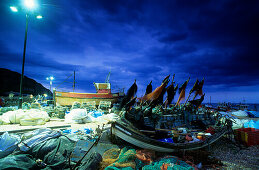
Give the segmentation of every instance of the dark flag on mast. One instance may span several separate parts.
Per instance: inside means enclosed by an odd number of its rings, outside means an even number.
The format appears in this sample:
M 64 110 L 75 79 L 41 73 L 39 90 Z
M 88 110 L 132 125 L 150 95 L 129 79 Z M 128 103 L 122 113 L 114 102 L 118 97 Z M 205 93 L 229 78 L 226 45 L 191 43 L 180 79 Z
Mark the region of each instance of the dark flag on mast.
M 189 77 L 189 79 L 185 81 L 179 89 L 179 93 L 180 93 L 177 103 L 175 104 L 178 105 L 180 104 L 180 100 L 181 102 L 185 97 L 185 90 L 190 79 Z
M 191 94 L 192 93 L 198 90 L 199 90 L 199 83 L 198 79 L 197 79 L 189 93 L 188 98 L 186 100 L 184 106 L 186 104 Z
M 167 84 L 169 80 L 169 76 L 167 76 L 163 81 L 161 85 L 154 90 L 154 91 L 146 95 L 145 95 L 141 98 L 139 99 L 143 102 L 148 101 L 153 101 L 158 99 L 162 93 Z
M 194 106 L 196 107 L 194 108 L 198 108 L 200 106 L 204 99 L 205 94 L 201 95 L 201 98 L 200 99 L 196 99 L 188 102 L 190 103 Z
M 152 79 L 148 85 L 147 84 L 145 95 L 151 93 L 152 91 L 152 83 L 151 85 L 152 81 Z
M 126 94 L 122 100 L 120 104 L 120 109 L 124 107 L 135 95 L 137 91 L 137 89 L 136 78 L 133 84 L 128 90 Z
M 174 82 L 175 84 L 174 80 L 175 74 L 174 74 L 172 79 L 172 83 L 166 88 L 167 96 L 167 98 L 164 103 L 165 107 L 166 107 L 171 104 L 171 103 L 173 100 L 175 95 L 178 88 L 178 86 L 177 84 L 174 88 Z
M 198 87 L 198 88 L 195 93 L 195 95 L 193 99 L 195 99 L 197 96 L 198 95 L 202 96 L 203 95 L 203 91 L 202 88 L 203 90 L 204 79 L 203 77 L 203 80 L 199 82 Z
M 172 84 L 166 89 L 167 93 L 167 98 L 165 102 L 165 106 L 167 106 L 171 104 L 173 100 L 175 95 L 178 88 L 178 83 L 174 88 L 174 82 L 172 82 Z
M 132 98 L 134 97 L 137 91 L 136 78 L 133 84 L 128 90 L 126 96 L 131 99 Z
M 190 94 L 198 90 L 199 90 L 199 83 L 198 78 L 194 84 L 193 88 L 190 90 L 189 94 Z
M 199 90 L 198 88 L 197 92 L 201 97 L 203 94 L 203 89 L 204 81 L 204 77 L 203 79 L 199 84 Z

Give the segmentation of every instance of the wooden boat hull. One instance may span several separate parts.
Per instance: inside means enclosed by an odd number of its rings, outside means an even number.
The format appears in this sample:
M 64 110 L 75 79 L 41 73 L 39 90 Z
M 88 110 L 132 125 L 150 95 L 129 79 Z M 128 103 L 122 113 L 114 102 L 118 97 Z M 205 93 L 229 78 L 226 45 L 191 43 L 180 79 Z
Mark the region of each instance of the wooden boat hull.
M 72 105 L 75 101 L 78 102 L 82 104 L 83 103 L 95 101 L 96 105 L 99 105 L 100 101 L 110 101 L 112 104 L 118 102 L 118 101 L 123 95 L 119 93 L 83 93 L 65 92 L 61 92 L 55 91 L 55 102 L 60 105 L 64 106 L 65 105 Z
M 143 134 L 137 129 L 132 126 L 131 123 L 126 120 L 121 120 L 113 123 L 111 127 L 111 133 L 113 137 L 115 136 L 120 138 L 129 143 L 141 148 L 148 149 L 160 152 L 176 152 L 182 150 L 194 150 L 202 148 L 208 146 L 213 143 L 219 139 L 225 134 L 229 131 L 226 129 L 228 128 L 224 127 L 218 132 L 211 137 L 203 141 L 191 143 L 168 143 L 159 141 L 149 137 Z

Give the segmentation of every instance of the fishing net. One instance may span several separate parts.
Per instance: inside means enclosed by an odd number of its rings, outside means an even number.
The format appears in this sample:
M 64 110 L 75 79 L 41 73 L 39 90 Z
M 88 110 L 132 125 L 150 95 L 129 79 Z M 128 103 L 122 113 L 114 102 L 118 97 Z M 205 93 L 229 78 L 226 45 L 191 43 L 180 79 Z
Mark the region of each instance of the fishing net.
M 155 152 L 153 151 L 148 150 L 144 149 L 142 150 L 136 150 L 136 158 L 138 159 L 146 165 L 151 163 L 153 159 L 155 156 Z
M 41 159 L 46 165 L 47 163 L 47 167 L 51 168 L 60 169 L 69 168 L 69 158 L 70 154 L 73 150 L 75 144 L 70 140 L 64 136 L 60 136 L 62 137 L 47 140 L 47 141 L 40 143 L 30 149 L 28 152 L 31 155 L 35 158 L 37 159 Z
M 156 152 L 143 149 L 145 150 L 138 150 L 132 149 L 128 147 L 124 147 L 123 149 L 114 148 L 107 151 L 103 154 L 103 160 L 101 163 L 100 169 L 103 170 L 103 169 L 108 170 L 116 170 L 121 169 L 125 170 L 140 169 L 146 165 L 151 163 L 155 155 L 155 153 Z
M 144 170 L 155 170 L 159 169 L 160 170 L 160 169 L 165 170 L 193 170 L 195 169 L 183 161 L 179 160 L 180 159 L 173 157 L 169 157 L 171 158 L 164 158 L 159 161 L 151 163 L 150 165 L 147 165 L 142 168 Z
M 79 167 L 75 169 L 80 170 L 93 170 L 100 169 L 98 168 L 100 163 L 102 159 L 102 157 L 99 153 L 95 152 L 93 153 L 92 153 L 88 159 L 82 162 L 82 165 Z
M 129 147 L 125 147 L 121 150 L 117 149 L 111 149 L 107 151 L 103 154 L 103 160 L 100 165 L 101 165 L 101 169 L 110 170 L 117 170 L 121 169 L 126 170 L 130 170 L 135 169 L 136 166 L 135 159 L 136 152 L 135 149 L 130 149 Z M 107 166 L 108 165 L 110 166 Z
M 108 166 L 115 162 L 118 157 L 120 153 L 120 149 L 118 148 L 113 148 L 108 150 L 103 154 L 102 159 L 103 157 L 103 159 L 100 165 L 100 169 L 102 170 L 106 168 Z
M 117 169 L 130 170 L 135 169 L 136 165 L 135 160 L 136 151 L 135 149 L 131 149 L 128 147 L 124 147 L 120 152 L 120 153 L 115 161 L 107 167 L 106 166 L 105 170 L 119 170 Z M 115 158 L 116 156 L 117 151 L 113 150 L 116 152 L 111 152 L 112 158 Z M 110 161 L 112 162 L 114 160 L 110 159 L 110 160 L 108 159 Z
M 22 154 L 18 155 L 10 155 L 4 158 L 0 159 L 0 170 L 7 169 L 18 169 L 22 170 L 35 169 L 39 169 L 39 168 L 36 163 L 30 155 L 26 154 Z

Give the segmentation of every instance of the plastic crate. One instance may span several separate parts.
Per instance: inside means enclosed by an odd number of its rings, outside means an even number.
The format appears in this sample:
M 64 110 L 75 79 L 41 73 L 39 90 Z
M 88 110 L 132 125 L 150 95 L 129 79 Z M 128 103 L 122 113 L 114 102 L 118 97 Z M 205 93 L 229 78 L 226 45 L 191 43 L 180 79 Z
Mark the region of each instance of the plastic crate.
M 242 142 L 241 139 L 241 132 L 243 128 L 239 128 L 241 129 L 235 129 L 234 132 L 234 136 L 236 141 L 241 142 Z
M 246 132 L 245 135 L 245 143 L 247 146 L 258 145 L 259 145 L 259 130 L 255 130 L 255 131 Z
M 257 145 L 259 144 L 259 130 L 257 130 L 254 128 L 239 128 L 241 129 L 237 129 L 234 131 L 235 139 L 235 140 L 241 142 L 243 144 L 248 146 Z
M 253 128 L 243 128 L 241 132 L 241 140 L 244 145 L 246 143 L 246 139 L 245 141 L 246 137 L 245 139 L 247 133 L 249 132 L 253 132 L 256 130 Z

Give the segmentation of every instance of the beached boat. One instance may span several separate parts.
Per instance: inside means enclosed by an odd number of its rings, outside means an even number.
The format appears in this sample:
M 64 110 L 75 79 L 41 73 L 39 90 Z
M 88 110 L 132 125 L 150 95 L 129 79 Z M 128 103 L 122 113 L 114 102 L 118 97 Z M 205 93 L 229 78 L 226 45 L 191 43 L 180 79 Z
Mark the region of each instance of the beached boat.
M 99 105 L 100 101 L 110 101 L 111 103 L 112 104 L 117 102 L 125 95 L 124 92 L 120 92 L 114 93 L 111 92 L 111 84 L 109 83 L 94 83 L 94 85 L 96 89 L 97 92 L 95 93 L 81 93 L 69 92 L 53 91 L 55 104 L 58 104 L 63 106 L 68 105 L 72 105 L 75 101 L 81 103 L 93 102 L 93 101 L 97 104 L 95 105 Z
M 161 82 L 163 83 L 152 92 L 140 98 L 140 102 L 135 102 L 137 97 L 133 98 L 135 93 L 127 93 L 127 97 L 126 104 L 121 104 L 123 109 L 120 113 L 121 118 L 112 124 L 111 129 L 111 135 L 115 142 L 119 138 L 140 148 L 149 149 L 160 152 L 173 152 L 181 150 L 193 150 L 207 147 L 219 139 L 227 133 L 231 131 L 232 122 L 229 118 L 223 117 L 219 113 L 215 113 L 205 107 L 201 107 L 201 104 L 204 99 L 204 94 L 202 92 L 203 80 L 199 82 L 197 79 L 185 103 L 181 105 L 178 103 L 185 97 L 185 89 L 189 79 L 183 83 L 183 84 L 179 89 L 179 97 L 177 103 L 169 107 L 171 102 L 168 103 L 161 101 L 166 90 L 167 92 L 167 100 L 172 94 L 171 98 L 175 95 L 175 91 L 171 91 L 166 88 L 169 81 L 169 75 Z M 193 100 L 188 100 L 190 96 L 194 91 L 195 93 Z M 194 99 L 198 94 L 202 97 L 199 99 Z
M 119 138 L 131 144 L 141 148 L 148 149 L 160 152 L 176 152 L 182 150 L 194 150 L 202 148 L 207 147 L 219 139 L 224 135 L 230 131 L 230 130 L 227 126 L 223 126 L 217 129 L 216 133 L 208 137 L 204 140 L 195 141 L 186 143 L 176 143 L 164 142 L 153 138 L 149 136 L 146 132 L 153 133 L 160 133 L 164 131 L 163 129 L 156 130 L 156 132 L 152 131 L 144 130 L 140 130 L 137 128 L 130 122 L 125 119 L 121 119 L 111 124 L 113 125 L 111 127 L 111 132 L 112 138 L 114 141 L 118 138 Z

